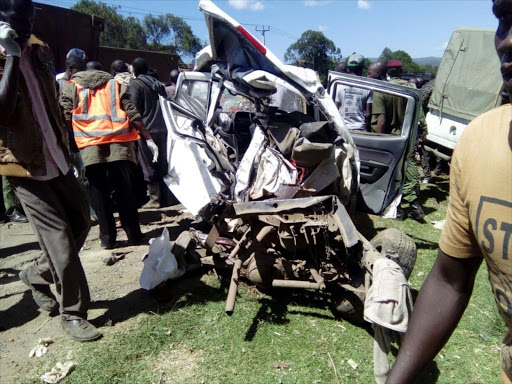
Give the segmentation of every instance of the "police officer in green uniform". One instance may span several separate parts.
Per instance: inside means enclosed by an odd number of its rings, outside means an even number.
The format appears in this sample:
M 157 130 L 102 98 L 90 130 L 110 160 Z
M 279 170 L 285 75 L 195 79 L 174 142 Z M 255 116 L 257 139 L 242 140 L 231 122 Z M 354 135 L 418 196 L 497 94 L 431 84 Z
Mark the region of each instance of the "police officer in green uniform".
M 420 187 L 417 167 L 413 157 L 413 152 L 407 161 L 406 168 L 406 177 L 403 189 L 403 200 L 410 204 L 408 216 L 418 221 L 423 220 L 425 214 L 418 200 L 418 196 Z M 415 88 L 417 87 L 408 81 L 401 79 L 402 70 L 403 64 L 398 60 L 392 60 L 387 64 L 388 68 L 388 75 L 390 78 L 390 82 Z M 420 124 L 425 124 L 425 117 L 420 107 Z M 404 219 L 406 213 L 402 213 Z
M 406 109 L 406 101 L 404 98 L 381 93 L 375 93 L 373 97 L 372 116 L 371 127 L 373 132 L 379 133 L 396 134 L 400 134 Z M 403 195 L 403 200 L 410 204 L 407 216 L 399 205 L 398 210 L 397 218 L 404 219 L 408 216 L 418 221 L 423 220 L 425 214 L 418 200 L 419 186 L 418 170 L 413 158 L 412 153 L 406 163 L 406 172 L 402 195 Z M 400 78 L 402 71 L 402 63 L 397 60 L 392 60 L 387 63 L 388 71 L 389 81 L 401 85 L 416 88 L 414 84 Z M 420 115 L 420 124 L 424 124 L 425 120 L 424 115 Z

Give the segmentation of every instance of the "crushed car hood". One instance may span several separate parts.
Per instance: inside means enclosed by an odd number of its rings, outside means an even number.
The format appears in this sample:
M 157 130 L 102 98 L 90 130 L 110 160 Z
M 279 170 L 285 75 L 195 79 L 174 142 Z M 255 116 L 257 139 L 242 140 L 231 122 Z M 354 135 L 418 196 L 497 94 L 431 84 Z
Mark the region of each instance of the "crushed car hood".
M 316 104 L 329 120 L 333 122 L 338 134 L 344 141 L 348 154 L 356 165 L 357 171 L 357 180 L 359 180 L 359 155 L 351 135 L 345 125 L 334 102 L 321 83 L 317 74 L 314 70 L 284 64 L 266 47 L 262 44 L 239 23 L 219 8 L 211 0 L 200 0 L 199 8 L 204 14 L 211 44 L 198 53 L 196 60 L 196 66 L 194 70 L 201 71 L 210 62 L 222 63 L 227 67 L 224 73 L 232 81 L 261 90 L 266 88 L 264 83 L 259 88 L 255 82 L 248 83 L 245 79 L 254 71 L 265 71 L 282 79 L 298 89 L 308 101 Z

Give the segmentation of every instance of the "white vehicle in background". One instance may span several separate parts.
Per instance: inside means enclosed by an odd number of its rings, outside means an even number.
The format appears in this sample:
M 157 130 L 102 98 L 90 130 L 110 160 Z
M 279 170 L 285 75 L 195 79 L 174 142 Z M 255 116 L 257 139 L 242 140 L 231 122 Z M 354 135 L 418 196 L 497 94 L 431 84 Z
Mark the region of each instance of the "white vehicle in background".
M 494 47 L 495 31 L 471 28 L 458 28 L 452 35 L 440 65 L 431 94 L 427 90 L 429 85 L 423 86 L 425 100 L 429 98 L 426 119 L 428 129 L 426 149 L 442 159 L 449 161 L 453 151 L 466 126 L 475 118 L 481 114 L 503 103 L 501 92 L 503 83 L 500 68 L 500 63 Z

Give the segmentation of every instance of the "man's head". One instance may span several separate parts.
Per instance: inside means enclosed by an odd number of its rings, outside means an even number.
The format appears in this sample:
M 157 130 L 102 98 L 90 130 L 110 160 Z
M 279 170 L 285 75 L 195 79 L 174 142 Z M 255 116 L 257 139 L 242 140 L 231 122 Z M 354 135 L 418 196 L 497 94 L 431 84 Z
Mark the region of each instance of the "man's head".
M 67 53 L 66 58 L 68 58 L 71 56 L 76 56 L 84 61 L 87 61 L 87 57 L 86 52 L 79 48 L 73 48 Z
M 402 73 L 402 67 L 403 67 L 402 63 L 398 60 L 392 60 L 387 63 L 388 71 L 388 75 L 393 78 L 396 77 L 400 77 Z
M 176 83 L 179 75 L 179 71 L 175 69 L 170 72 L 170 74 L 169 79 L 170 83 Z
M 501 70 L 505 89 L 512 99 L 512 0 L 493 0 L 493 12 L 498 20 L 498 25 L 495 37 L 495 44 L 501 63 Z
M 382 80 L 386 80 L 386 76 L 388 69 L 386 63 L 382 62 L 374 62 L 376 63 L 372 63 L 368 69 L 368 77 L 370 78 Z
M 347 60 L 348 70 L 349 73 L 352 74 L 359 76 L 362 76 L 364 67 L 364 63 L 365 59 L 363 55 L 354 52 Z
M 102 71 L 103 69 L 102 65 L 100 62 L 96 61 L 90 61 L 86 63 L 86 68 L 89 72 L 89 70 L 95 70 Z
M 341 62 L 337 64 L 334 70 L 337 72 L 344 73 L 348 73 L 348 64 L 345 62 Z
M 155 78 L 155 79 L 160 81 L 158 73 L 154 68 L 148 68 L 147 73 L 148 76 Z
M 122 73 L 129 72 L 128 68 L 126 64 L 123 60 L 116 60 L 112 62 L 111 67 L 111 73 L 114 77 L 115 76 L 120 73 Z
M 18 36 L 15 40 L 20 46 L 24 46 L 31 36 L 35 17 L 35 8 L 31 0 L 0 0 L 0 20 L 9 24 L 16 32 Z
M 77 56 L 71 55 L 66 60 L 66 74 L 68 79 L 72 79 L 71 78 L 75 73 L 87 70 L 85 61 L 81 58 Z
M 137 58 L 132 61 L 133 72 L 136 77 L 140 75 L 146 75 L 148 71 L 149 68 L 146 61 L 142 58 Z

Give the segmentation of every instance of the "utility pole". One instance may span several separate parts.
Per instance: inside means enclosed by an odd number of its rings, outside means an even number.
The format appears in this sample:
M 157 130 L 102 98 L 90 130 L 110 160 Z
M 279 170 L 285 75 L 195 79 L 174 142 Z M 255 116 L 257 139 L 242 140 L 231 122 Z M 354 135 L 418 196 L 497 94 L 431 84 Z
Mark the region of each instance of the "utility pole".
M 256 31 L 259 32 L 261 32 L 263 40 L 263 45 L 266 45 L 265 38 L 265 33 L 268 31 L 270 31 L 270 26 L 264 27 L 266 26 L 262 26 L 260 30 L 257 26 L 256 29 Z

